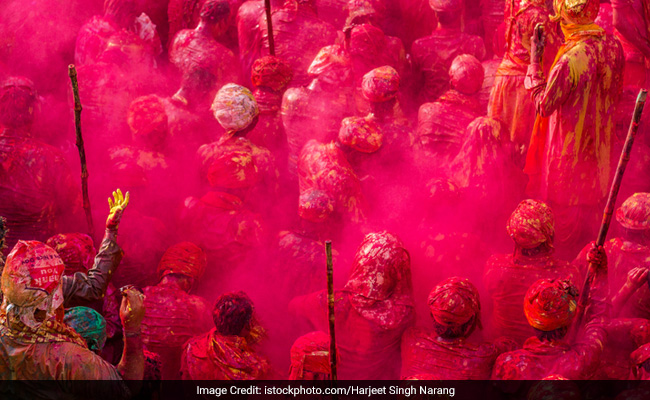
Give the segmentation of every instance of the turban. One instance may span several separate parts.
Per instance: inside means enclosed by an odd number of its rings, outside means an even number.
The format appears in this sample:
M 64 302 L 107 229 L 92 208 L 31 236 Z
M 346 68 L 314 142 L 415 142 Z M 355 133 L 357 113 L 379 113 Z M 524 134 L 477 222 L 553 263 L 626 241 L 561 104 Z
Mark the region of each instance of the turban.
M 86 341 L 88 348 L 92 351 L 98 352 L 102 350 L 105 344 L 107 338 L 106 327 L 106 322 L 103 316 L 93 309 L 86 307 L 73 307 L 65 311 L 64 322 L 71 327 Z
M 284 61 L 278 57 L 270 56 L 266 56 L 255 60 L 252 66 L 252 75 L 251 79 L 254 86 L 259 87 L 267 87 L 275 91 L 282 91 L 288 85 L 291 80 L 293 75 L 291 67 Z
M 338 138 L 340 143 L 363 153 L 372 153 L 378 151 L 381 147 L 383 143 L 383 135 L 379 126 L 374 120 L 361 117 L 349 117 L 342 120 Z
M 570 325 L 571 322 L 576 312 L 578 291 L 576 287 L 568 280 L 550 279 L 541 279 L 534 283 L 527 291 L 524 301 L 524 311 L 529 324 L 534 328 L 543 331 L 552 331 Z
M 330 338 L 326 333 L 319 331 L 315 331 L 302 336 L 297 339 L 292 346 L 290 351 L 291 363 L 289 380 L 302 380 L 305 372 L 328 375 L 331 373 L 329 355 Z
M 251 145 L 247 139 L 241 138 L 238 140 L 216 148 L 207 170 L 207 178 L 211 186 L 225 188 L 245 188 L 250 187 L 258 183 L 262 175 L 260 169 L 256 163 L 255 153 L 259 151 L 255 146 Z
M 155 95 L 150 95 L 137 98 L 130 104 L 127 116 L 127 121 L 133 135 L 134 140 L 154 149 L 159 149 L 166 140 L 168 133 L 168 117 L 163 103 L 161 98 Z
M 58 234 L 48 239 L 46 244 L 55 250 L 65 265 L 64 275 L 71 275 L 77 272 L 87 272 L 93 265 L 94 258 L 97 253 L 92 240 L 88 235 L 80 233 L 69 233 L 67 234 Z
M 616 212 L 616 219 L 622 226 L 628 229 L 635 229 L 639 230 L 644 229 L 650 229 L 650 193 L 636 193 L 624 201 L 620 208 Z
M 554 0 L 555 15 L 551 18 L 554 20 L 564 19 L 567 23 L 578 25 L 587 25 L 594 22 L 598 15 L 600 7 L 600 0 Z
M 259 113 L 258 105 L 252 93 L 245 87 L 231 83 L 224 86 L 219 90 L 215 97 L 211 108 L 215 117 L 223 128 L 230 132 L 243 130 L 249 126 L 255 119 Z
M 317 189 L 308 189 L 308 190 L 301 192 L 299 198 L 299 209 L 298 207 L 299 216 L 307 221 L 316 222 L 316 223 L 325 221 L 334 210 L 334 199 L 325 192 Z
M 399 89 L 400 79 L 399 75 L 393 67 L 387 66 L 381 66 L 383 67 L 376 68 L 365 74 L 362 81 L 362 90 L 365 97 L 372 102 L 383 102 L 391 99 L 395 97 Z
M 54 249 L 38 241 L 19 241 L 7 257 L 1 279 L 1 288 L 4 295 L 4 300 L 7 304 L 6 312 L 8 316 L 18 317 L 27 327 L 36 328 L 42 324 L 34 319 L 34 314 L 36 310 L 46 311 L 46 320 L 54 316 L 56 310 L 63 302 L 63 298 L 61 286 L 61 279 L 65 267 L 63 262 Z
M 207 261 L 206 256 L 202 249 L 193 243 L 187 242 L 182 242 L 169 247 L 162 257 L 157 270 L 159 278 L 163 277 L 170 274 L 178 274 L 186 276 L 196 280 L 200 278 L 205 271 Z
M 460 326 L 468 322 L 472 317 L 476 316 L 477 323 L 479 323 L 480 313 L 480 300 L 477 288 L 467 278 L 452 277 L 443 281 L 434 288 L 429 295 L 428 302 L 432 318 L 439 324 L 449 327 L 453 327 Z
M 344 82 L 348 80 L 350 76 L 350 71 L 351 65 L 350 60 L 347 54 L 340 45 L 330 45 L 322 48 L 312 62 L 307 71 L 310 76 L 319 76 L 323 74 L 335 75 L 331 77 L 338 79 L 336 80 L 340 82 Z
M 0 89 L 0 125 L 4 125 L 10 127 L 21 127 L 29 125 L 33 122 L 34 114 L 35 110 L 38 105 L 38 96 L 32 81 L 24 77 L 11 77 L 2 82 Z
M 464 7 L 464 0 L 429 0 L 429 4 L 432 10 L 439 12 L 453 12 L 455 11 L 460 12 Z
M 479 91 L 483 87 L 484 73 L 484 69 L 480 61 L 472 55 L 463 54 L 456 57 L 453 61 L 449 70 L 449 74 L 451 87 L 464 94 L 473 94 Z
M 528 249 L 534 248 L 544 243 L 552 244 L 554 233 L 554 216 L 550 207 L 544 202 L 537 200 L 527 199 L 520 203 L 510 217 L 507 224 L 507 232 L 517 245 L 523 248 Z
M 215 24 L 219 22 L 224 20 L 230 16 L 230 5 L 228 0 L 207 0 L 203 5 L 200 12 L 200 18 L 208 23 Z

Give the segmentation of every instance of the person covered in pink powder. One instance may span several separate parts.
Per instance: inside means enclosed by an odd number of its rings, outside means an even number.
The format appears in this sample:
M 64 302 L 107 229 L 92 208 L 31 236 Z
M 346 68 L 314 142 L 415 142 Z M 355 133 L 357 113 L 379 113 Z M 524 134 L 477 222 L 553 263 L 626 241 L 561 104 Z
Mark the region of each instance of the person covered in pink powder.
M 430 170 L 432 165 L 446 165 L 457 155 L 464 140 L 467 126 L 480 115 L 480 106 L 478 100 L 478 93 L 483 83 L 484 75 L 483 67 L 478 59 L 468 54 L 463 54 L 454 59 L 448 72 L 451 89 L 447 91 L 435 101 L 421 105 L 418 112 L 417 133 L 416 142 L 423 152 L 421 163 L 424 170 Z
M 424 373 L 433 374 L 437 379 L 450 380 L 464 379 L 477 380 L 486 380 L 490 378 L 494 363 L 500 354 L 515 349 L 516 345 L 513 340 L 503 337 L 498 339 L 493 343 L 473 343 L 468 339 L 477 327 L 482 328 L 480 318 L 481 305 L 477 288 L 467 278 L 453 277 L 440 282 L 431 292 L 428 297 L 428 303 L 433 324 L 433 331 L 416 328 L 408 329 L 402 338 L 402 364 L 401 377 L 405 378 Z
M 486 57 L 485 45 L 481 37 L 462 32 L 462 18 L 464 7 L 464 0 L 430 0 L 430 6 L 436 13 L 438 21 L 438 26 L 429 36 L 421 38 L 415 41 L 411 49 L 413 60 L 413 67 L 415 74 L 415 87 L 420 89 L 417 95 L 417 104 L 436 101 L 450 86 L 445 74 L 450 68 L 454 59 L 461 54 L 469 54 L 481 61 Z
M 496 72 L 495 82 L 491 92 L 488 107 L 488 116 L 501 121 L 506 127 L 506 131 L 510 140 L 516 148 L 518 163 L 523 167 L 527 150 L 532 132 L 536 113 L 532 99 L 524 84 L 527 69 L 530 62 L 530 39 L 537 24 L 542 24 L 547 34 L 546 38 L 547 42 L 542 59 L 544 71 L 548 72 L 562 39 L 558 36 L 557 23 L 550 20 L 549 11 L 542 0 L 528 0 L 519 4 L 507 2 L 506 33 L 506 52 Z
M 203 298 L 190 294 L 191 290 L 195 288 L 206 269 L 206 256 L 202 249 L 190 242 L 181 242 L 170 247 L 163 256 L 158 266 L 159 281 L 157 285 L 144 288 L 146 312 L 142 323 L 143 329 L 143 341 L 146 349 L 160 355 L 163 367 L 162 374 L 162 379 L 180 379 L 180 362 L 182 347 L 187 340 L 196 335 L 209 331 L 209 307 Z
M 414 324 L 415 319 L 410 268 L 410 256 L 399 238 L 388 232 L 384 231 L 366 235 L 355 256 L 350 277 L 344 289 L 335 291 L 334 296 L 337 333 L 337 343 L 341 356 L 341 361 L 338 367 L 338 376 L 342 379 L 398 379 L 400 366 L 400 340 L 405 330 Z M 290 313 L 308 322 L 312 329 L 327 330 L 327 291 L 322 291 L 295 298 L 289 305 Z
M 314 0 L 286 0 L 282 7 L 273 10 L 272 15 L 273 32 L 276 56 L 287 62 L 290 66 L 294 74 L 291 87 L 299 87 L 309 84 L 310 78 L 307 69 L 314 58 L 323 47 L 334 43 L 337 37 L 336 30 L 333 26 L 319 18 L 316 13 Z M 256 28 L 261 32 L 261 56 L 269 55 L 269 45 L 266 15 L 262 15 Z
M 230 13 L 230 6 L 228 0 L 208 0 L 201 6 L 200 20 L 196 28 L 183 30 L 177 33 L 170 46 L 169 53 L 170 62 L 181 72 L 182 79 L 187 79 L 188 74 L 197 69 L 203 70 L 213 74 L 215 87 L 220 87 L 229 82 L 238 82 L 240 73 L 237 61 L 232 51 L 217 41 L 214 37 L 225 31 Z
M 505 336 L 511 338 L 521 345 L 530 337 L 533 331 L 525 317 L 524 311 L 521 305 L 527 291 L 531 285 L 540 279 L 569 279 L 574 282 L 581 282 L 581 276 L 577 267 L 554 256 L 554 246 L 553 245 L 555 220 L 552 209 L 543 201 L 529 199 L 521 202 L 513 212 L 508 221 L 506 228 L 515 245 L 512 254 L 494 254 L 486 263 L 483 280 L 493 302 L 492 323 L 495 336 Z

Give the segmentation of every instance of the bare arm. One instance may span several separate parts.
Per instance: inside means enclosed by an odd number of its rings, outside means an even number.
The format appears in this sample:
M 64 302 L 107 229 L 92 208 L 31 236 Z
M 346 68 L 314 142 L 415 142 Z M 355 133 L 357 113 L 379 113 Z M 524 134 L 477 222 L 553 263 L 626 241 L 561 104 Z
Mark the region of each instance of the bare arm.
M 123 354 L 117 369 L 131 390 L 136 394 L 140 389 L 140 385 L 144 375 L 144 357 L 140 326 L 145 313 L 144 302 L 144 295 L 134 289 L 130 288 L 124 291 L 123 298 L 120 310 L 120 315 L 124 331 L 124 347 Z

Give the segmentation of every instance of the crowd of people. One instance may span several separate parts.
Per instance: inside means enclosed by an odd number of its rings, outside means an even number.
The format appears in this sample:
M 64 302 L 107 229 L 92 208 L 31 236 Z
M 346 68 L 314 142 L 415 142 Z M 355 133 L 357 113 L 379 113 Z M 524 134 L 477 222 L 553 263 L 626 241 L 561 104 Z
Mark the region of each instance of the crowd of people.
M 638 91 L 647 85 L 650 68 L 650 2 L 582 0 L 300 0 L 272 1 L 269 22 L 263 0 L 97 0 L 81 2 L 73 17 L 63 17 L 40 0 L 27 5 L 11 0 L 1 12 L 0 45 L 0 263 L 0 380 L 116 380 L 114 399 L 140 391 L 144 380 L 323 380 L 331 377 L 325 240 L 333 245 L 335 330 L 339 379 L 425 379 L 520 380 L 650 379 L 650 121 L 642 119 L 605 246 L 594 243 Z M 82 195 L 68 63 L 76 64 L 82 108 L 81 125 L 89 174 L 89 196 Z M 105 230 L 89 228 L 84 210 L 96 221 L 106 219 Z M 51 11 L 50 24 L 37 19 Z

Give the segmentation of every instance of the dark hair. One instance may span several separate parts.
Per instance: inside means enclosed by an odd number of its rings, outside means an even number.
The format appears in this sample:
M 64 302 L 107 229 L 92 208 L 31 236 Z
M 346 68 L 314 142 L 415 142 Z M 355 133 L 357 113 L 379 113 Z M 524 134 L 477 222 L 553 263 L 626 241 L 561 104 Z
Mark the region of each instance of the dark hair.
M 434 320 L 433 323 L 436 334 L 444 339 L 455 339 L 463 337 L 467 337 L 473 332 L 476 327 L 476 315 L 474 315 L 468 321 L 461 325 L 451 326 L 442 325 Z
M 200 14 L 201 19 L 209 23 L 214 24 L 218 23 L 228 18 L 230 14 L 230 6 L 228 0 L 207 0 L 203 5 L 201 9 Z
M 535 335 L 539 340 L 544 341 L 553 341 L 561 339 L 565 337 L 568 332 L 568 325 L 551 331 L 544 331 L 534 328 Z
M 253 313 L 253 304 L 249 297 L 244 292 L 240 291 L 223 294 L 217 301 L 213 313 L 213 319 L 217 332 L 223 335 L 233 336 L 234 335 L 240 335 L 242 331 L 251 320 Z
M 640 364 L 640 367 L 644 369 L 646 372 L 650 372 L 650 359 L 648 359 Z

